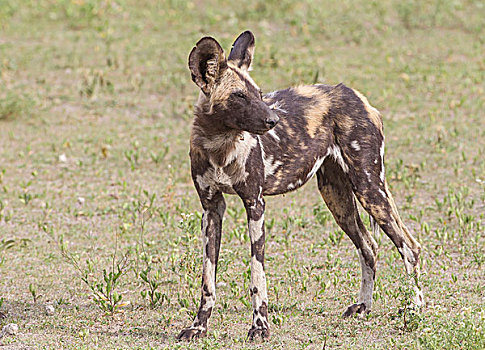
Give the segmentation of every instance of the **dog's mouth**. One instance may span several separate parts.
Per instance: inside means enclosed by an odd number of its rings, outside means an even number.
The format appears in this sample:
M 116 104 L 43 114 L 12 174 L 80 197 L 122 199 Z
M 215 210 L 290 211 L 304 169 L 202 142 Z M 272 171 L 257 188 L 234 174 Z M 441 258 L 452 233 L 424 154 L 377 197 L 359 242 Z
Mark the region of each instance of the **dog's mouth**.
M 276 124 L 269 126 L 265 128 L 257 129 L 256 129 L 250 132 L 260 135 L 262 135 L 275 128 Z
M 259 135 L 263 135 L 272 129 L 274 128 L 269 128 L 271 129 L 263 129 L 250 131 L 253 133 Z

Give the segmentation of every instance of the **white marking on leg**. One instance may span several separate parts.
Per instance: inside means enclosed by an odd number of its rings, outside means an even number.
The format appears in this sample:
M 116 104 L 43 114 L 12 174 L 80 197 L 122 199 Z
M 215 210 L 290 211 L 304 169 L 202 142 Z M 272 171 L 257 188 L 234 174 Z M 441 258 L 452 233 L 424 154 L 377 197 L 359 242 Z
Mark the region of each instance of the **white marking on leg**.
M 379 232 L 379 226 L 376 220 L 370 215 L 369 214 L 369 219 L 373 234 L 375 237 Z
M 261 185 L 259 188 L 258 198 L 258 202 L 262 205 L 264 206 L 264 200 L 262 195 L 263 189 L 263 188 Z
M 201 229 L 203 238 L 204 249 L 205 249 L 205 245 L 207 242 L 207 238 L 208 240 L 206 233 L 208 225 L 208 221 L 207 217 L 209 212 L 204 210 L 202 217 L 202 225 Z
M 366 312 L 370 311 L 372 303 L 372 296 L 374 284 L 374 272 L 372 268 L 367 264 L 360 248 L 357 249 L 361 266 L 362 275 L 361 286 L 359 296 L 359 303 L 364 303 L 366 306 Z
M 205 303 L 202 307 L 202 310 L 206 311 L 214 307 L 215 303 L 216 296 L 215 281 L 215 267 L 212 263 L 208 257 L 204 257 L 206 268 L 204 272 L 206 277 L 207 284 L 208 290 L 211 295 L 209 297 L 205 296 Z
M 257 260 L 255 255 L 251 260 L 251 280 L 250 287 L 252 292 L 256 286 L 257 290 L 257 293 L 252 293 L 252 302 L 254 310 L 258 310 L 261 305 L 263 301 L 267 304 L 268 296 L 267 298 L 266 281 L 264 269 L 262 263 Z
M 196 181 L 199 186 L 202 190 L 206 190 L 209 186 L 209 182 L 207 181 L 207 177 L 205 176 L 207 172 L 207 171 L 202 175 L 197 175 L 196 177 Z
M 406 270 L 408 274 L 410 274 L 414 273 L 414 270 L 416 263 L 413 252 L 412 251 L 404 242 L 402 248 L 398 248 L 399 252 L 402 254 Z
M 364 170 L 364 172 L 366 175 L 369 183 L 370 183 L 372 182 L 371 177 L 371 173 L 366 170 Z
M 423 293 L 419 287 L 418 286 L 414 286 L 413 289 L 415 293 L 413 301 L 413 304 L 417 306 L 417 307 L 421 307 L 424 306 L 424 297 Z
M 384 159 L 384 141 L 383 139 L 380 149 L 381 167 L 380 175 L 380 179 L 384 184 L 385 176 Z
M 386 193 L 380 189 L 378 189 L 378 192 L 385 198 L 387 198 Z
M 355 149 L 356 151 L 360 151 L 361 148 L 357 140 L 353 140 L 351 143 L 351 147 Z
M 331 145 L 328 150 L 327 153 L 327 155 L 331 155 L 334 159 L 341 167 L 346 174 L 349 170 L 349 168 L 348 166 L 345 162 L 342 155 L 340 148 L 336 145 Z
M 326 158 L 326 156 L 320 158 L 319 159 L 318 157 L 314 164 L 311 170 L 308 174 L 307 176 L 307 180 L 308 180 L 314 176 L 314 175 L 320 168 Z
M 248 224 L 251 243 L 253 243 L 260 239 L 262 235 L 263 231 L 264 217 L 264 213 L 259 220 L 254 220 L 250 219 Z

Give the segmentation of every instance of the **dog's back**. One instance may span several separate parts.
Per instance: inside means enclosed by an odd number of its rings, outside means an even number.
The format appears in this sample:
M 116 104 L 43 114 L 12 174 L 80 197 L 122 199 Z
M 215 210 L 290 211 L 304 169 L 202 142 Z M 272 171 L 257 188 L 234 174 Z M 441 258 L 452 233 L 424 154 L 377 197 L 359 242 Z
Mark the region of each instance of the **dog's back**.
M 280 121 L 273 129 L 263 135 L 259 136 L 265 163 L 265 186 L 263 191 L 264 195 L 274 195 L 284 193 L 298 188 L 313 176 L 327 156 L 332 156 L 345 170 L 350 153 L 355 152 L 356 148 L 360 151 L 378 142 L 378 148 L 383 140 L 381 118 L 379 112 L 369 104 L 366 98 L 357 91 L 340 84 L 335 86 L 319 84 L 310 86 L 300 86 L 272 92 L 263 96 L 263 100 L 279 117 Z

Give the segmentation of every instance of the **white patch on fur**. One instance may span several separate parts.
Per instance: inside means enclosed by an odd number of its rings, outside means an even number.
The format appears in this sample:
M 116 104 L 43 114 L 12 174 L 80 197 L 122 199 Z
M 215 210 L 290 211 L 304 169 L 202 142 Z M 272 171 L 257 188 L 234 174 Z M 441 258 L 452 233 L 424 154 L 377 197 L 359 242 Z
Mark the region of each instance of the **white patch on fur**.
M 211 294 L 211 296 L 209 297 L 205 297 L 206 302 L 202 307 L 202 309 L 206 311 L 207 310 L 214 307 L 215 303 L 216 296 L 215 293 L 215 267 L 212 263 L 208 257 L 204 257 L 205 270 L 204 272 L 206 277 L 206 281 L 208 281 L 208 290 Z
M 385 177 L 384 159 L 384 141 L 383 139 L 380 149 L 381 166 L 380 179 L 383 184 L 384 183 Z
M 327 153 L 327 155 L 331 155 L 334 159 L 341 167 L 346 174 L 349 170 L 348 166 L 345 162 L 342 155 L 340 148 L 336 145 L 331 145 L 328 150 Z
M 274 129 L 272 129 L 266 133 L 271 136 L 275 139 L 275 140 L 279 142 L 280 140 L 280 138 L 276 133 Z
M 370 215 L 369 214 L 369 219 L 371 228 L 374 236 L 376 236 L 379 232 L 379 226 L 376 220 Z
M 398 248 L 399 252 L 402 254 L 406 270 L 408 274 L 410 274 L 414 272 L 414 268 L 415 260 L 414 255 L 411 249 L 404 243 L 402 248 Z
M 366 175 L 369 183 L 370 183 L 372 182 L 371 177 L 371 173 L 366 170 L 364 170 L 364 172 Z
M 249 133 L 243 130 L 242 137 L 237 138 L 234 149 L 228 156 L 224 165 L 225 166 L 229 165 L 232 161 L 237 160 L 240 165 L 244 166 L 249 155 L 252 149 L 256 146 L 257 142 L 256 138 Z
M 295 183 L 291 183 L 286 187 L 290 190 L 297 188 L 303 185 L 303 181 L 302 179 L 298 179 Z
M 372 296 L 374 284 L 374 279 L 373 277 L 374 273 L 371 267 L 367 265 L 362 253 L 361 248 L 357 249 L 361 266 L 362 275 L 361 286 L 359 296 L 359 303 L 365 303 L 367 312 L 370 311 L 372 303 Z
M 386 193 L 380 189 L 378 189 L 378 192 L 384 197 L 382 198 L 387 198 L 386 195 Z
M 278 161 L 273 161 L 274 157 L 271 155 L 267 157 L 262 143 L 260 138 L 258 136 L 258 140 L 260 145 L 263 161 L 264 169 L 264 175 L 265 179 L 268 175 L 274 175 L 276 171 L 277 168 L 283 164 L 281 161 L 277 160 Z
M 262 205 L 264 205 L 264 200 L 262 196 L 263 188 L 261 185 L 259 188 L 258 198 L 258 202 Z
M 204 143 L 204 147 L 209 150 L 216 150 L 224 147 L 224 143 L 230 142 L 234 142 L 234 149 L 228 153 L 222 167 L 218 166 L 215 162 L 210 159 L 211 167 L 204 174 L 196 176 L 196 180 L 201 189 L 205 190 L 209 187 L 214 187 L 219 188 L 228 193 L 234 193 L 232 186 L 236 183 L 244 181 L 249 174 L 246 170 L 245 165 L 251 151 L 257 144 L 257 139 L 247 132 L 243 132 L 240 137 L 237 138 L 236 141 L 228 139 L 227 135 L 214 138 L 212 141 L 207 141 Z M 229 176 L 224 172 L 223 168 L 231 163 L 236 162 L 238 170 L 233 176 Z
M 251 263 L 251 278 L 250 285 L 251 291 L 255 286 L 258 290 L 258 293 L 252 295 L 252 303 L 254 308 L 259 308 L 264 300 L 267 304 L 268 296 L 267 298 L 266 281 L 265 274 L 263 266 L 256 258 L 256 256 L 252 256 Z
M 264 99 L 273 99 L 278 92 L 279 91 L 274 91 L 269 93 L 268 93 L 263 96 Z
M 249 228 L 249 231 L 250 239 L 252 243 L 256 242 L 261 236 L 263 232 L 264 217 L 264 213 L 259 220 L 252 220 L 250 219 L 248 224 Z
M 201 189 L 204 190 L 208 188 L 210 186 L 205 175 L 207 172 L 202 175 L 197 175 L 196 177 L 196 181 Z
M 360 151 L 361 148 L 357 140 L 355 140 L 351 142 L 351 147 L 355 149 L 356 151 Z
M 415 293 L 414 300 L 413 298 L 413 303 L 418 307 L 420 307 L 424 306 L 424 297 L 423 293 L 419 287 L 418 286 L 414 286 L 413 288 Z
M 320 158 L 319 159 L 318 157 L 314 164 L 311 170 L 308 174 L 307 176 L 307 180 L 308 180 L 314 176 L 314 175 L 322 165 L 324 161 L 326 158 L 326 156 Z
M 245 163 L 252 149 L 256 146 L 257 142 L 256 138 L 244 130 L 240 135 L 228 135 L 226 134 L 218 135 L 210 139 L 205 139 L 203 142 L 203 147 L 209 151 L 209 154 L 213 152 L 215 153 L 222 149 L 227 147 L 227 145 L 234 143 L 234 148 L 227 154 L 221 167 L 225 167 L 237 159 L 238 164 L 244 166 Z M 210 159 L 211 164 L 216 167 L 212 159 Z
M 204 211 L 202 217 L 202 225 L 201 232 L 202 230 L 204 248 L 205 250 L 205 246 L 207 242 L 207 238 L 206 233 L 208 226 L 208 218 L 207 220 L 208 212 L 206 211 Z
M 288 113 L 285 109 L 281 108 L 282 103 L 280 102 L 282 101 L 277 101 L 267 107 L 271 108 L 270 109 L 274 110 L 279 111 L 286 114 Z

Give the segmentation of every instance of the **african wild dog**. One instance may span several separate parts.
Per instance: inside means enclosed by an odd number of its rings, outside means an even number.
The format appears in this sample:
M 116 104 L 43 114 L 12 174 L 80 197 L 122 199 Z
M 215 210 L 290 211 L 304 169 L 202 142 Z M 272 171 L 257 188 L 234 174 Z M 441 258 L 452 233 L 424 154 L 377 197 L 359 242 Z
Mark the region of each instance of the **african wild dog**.
M 384 136 L 381 116 L 360 93 L 341 84 L 334 86 L 324 85 L 302 86 L 277 91 L 264 95 L 248 74 L 254 51 L 254 35 L 247 30 L 237 38 L 227 59 L 219 43 L 211 37 L 203 37 L 190 52 L 189 63 L 192 79 L 201 90 L 195 109 L 195 116 L 190 142 L 190 153 L 192 177 L 202 205 L 203 267 L 201 302 L 197 315 L 191 326 L 183 330 L 177 337 L 184 340 L 206 335 L 208 321 L 215 303 L 216 268 L 220 249 L 222 220 L 225 209 L 223 193 L 236 194 L 242 199 L 247 213 L 252 256 L 250 288 L 253 310 L 253 321 L 248 335 L 251 339 L 258 335 L 264 338 L 269 337 L 268 300 L 264 267 L 265 234 L 264 229 L 264 195 L 279 195 L 299 188 L 316 174 L 319 191 L 338 224 L 349 236 L 357 249 L 361 264 L 362 278 L 358 303 L 348 306 L 343 316 L 370 312 L 376 267 L 377 244 L 360 219 L 354 195 L 372 219 L 374 232 L 379 227 L 389 236 L 400 252 L 407 272 L 415 276 L 416 306 L 423 304 L 423 296 L 418 285 L 418 266 L 420 247 L 401 220 L 386 182 L 384 170 Z

